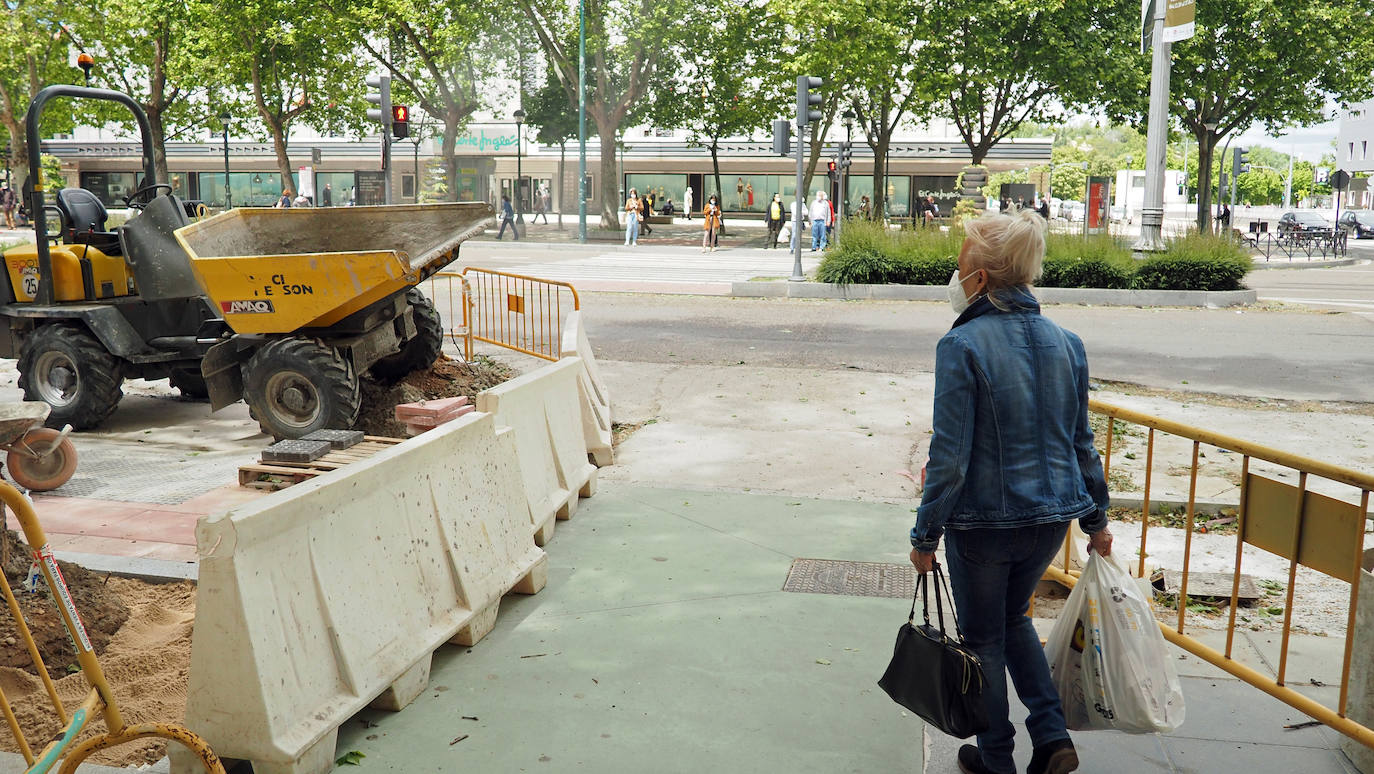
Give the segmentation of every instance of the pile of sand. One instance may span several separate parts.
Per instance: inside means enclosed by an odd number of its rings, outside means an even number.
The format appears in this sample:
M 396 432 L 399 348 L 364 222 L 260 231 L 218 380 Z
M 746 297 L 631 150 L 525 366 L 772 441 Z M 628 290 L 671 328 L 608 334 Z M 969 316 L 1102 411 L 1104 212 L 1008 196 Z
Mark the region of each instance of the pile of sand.
M 106 588 L 128 608 L 128 619 L 110 639 L 100 663 L 126 724 L 145 722 L 182 722 L 185 714 L 196 587 L 191 583 L 152 584 L 110 577 Z M 15 667 L 0 667 L 0 687 L 13 705 L 18 720 L 35 753 L 59 730 L 59 722 L 40 680 L 34 674 Z M 155 761 L 166 755 L 166 740 L 144 739 L 93 755 L 88 761 L 113 766 L 135 766 Z M 75 672 L 56 681 L 57 691 L 68 713 L 78 706 L 90 691 L 84 675 Z M 104 719 L 92 719 L 81 739 L 105 732 Z M 0 749 L 17 753 L 18 747 L 8 733 L 0 733 Z M 78 603 L 78 609 L 85 618 L 86 611 Z
M 371 435 L 403 438 L 407 436 L 405 426 L 394 419 L 394 407 L 399 404 L 465 395 L 474 402 L 477 393 L 508 380 L 515 375 L 510 367 L 481 355 L 469 362 L 454 360 L 442 355 L 430 368 L 413 372 L 394 385 L 383 385 L 365 376 L 361 381 L 362 407 L 356 427 Z

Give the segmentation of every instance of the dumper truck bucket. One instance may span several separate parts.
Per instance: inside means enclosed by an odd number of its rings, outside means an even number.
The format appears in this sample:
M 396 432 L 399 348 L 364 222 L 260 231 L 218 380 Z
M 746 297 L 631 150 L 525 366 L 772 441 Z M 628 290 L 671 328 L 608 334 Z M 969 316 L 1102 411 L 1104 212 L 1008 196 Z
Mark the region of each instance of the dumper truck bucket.
M 456 259 L 459 243 L 481 232 L 492 221 L 493 209 L 486 203 L 445 203 L 439 204 L 321 208 L 239 208 L 178 229 L 174 234 L 191 258 L 192 269 L 206 293 L 232 330 L 238 333 L 288 333 L 304 328 L 326 328 L 356 311 L 431 276 Z

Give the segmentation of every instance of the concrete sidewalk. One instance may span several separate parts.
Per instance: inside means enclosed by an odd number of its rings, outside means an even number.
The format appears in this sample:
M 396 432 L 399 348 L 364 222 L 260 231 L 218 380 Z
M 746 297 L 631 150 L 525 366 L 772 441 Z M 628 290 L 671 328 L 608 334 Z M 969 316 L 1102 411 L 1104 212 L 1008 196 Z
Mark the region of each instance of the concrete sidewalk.
M 429 689 L 402 713 L 365 712 L 340 729 L 338 756 L 356 750 L 366 756 L 354 771 L 412 772 L 421 770 L 655 772 L 952 772 L 959 741 L 925 731 L 922 723 L 893 703 L 876 686 L 907 608 L 906 599 L 781 592 L 793 559 L 808 558 L 904 564 L 904 533 L 913 515 L 907 506 L 656 488 L 609 484 L 563 526 L 550 546 L 550 585 L 536 597 L 508 597 L 492 634 L 472 648 L 446 647 L 436 654 Z M 1129 736 L 1108 731 L 1076 734 L 1085 772 L 1355 772 L 1338 749 L 1339 737 L 1323 728 L 1284 731 L 1305 716 L 1179 651 L 1189 719 L 1171 735 Z M 1295 637 L 1289 678 L 1294 684 L 1328 674 L 1336 638 Z M 1241 658 L 1262 665 L 1265 645 L 1261 640 L 1238 651 Z

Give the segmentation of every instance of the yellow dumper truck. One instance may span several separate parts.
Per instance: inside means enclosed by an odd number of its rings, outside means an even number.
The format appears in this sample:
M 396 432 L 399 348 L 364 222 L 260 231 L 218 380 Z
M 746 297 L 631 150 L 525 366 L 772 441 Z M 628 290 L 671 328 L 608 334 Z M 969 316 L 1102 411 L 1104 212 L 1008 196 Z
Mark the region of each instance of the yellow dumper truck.
M 32 211 L 38 242 L 7 251 L 0 291 L 0 357 L 17 357 L 24 397 L 50 404 L 49 425 L 95 428 L 116 409 L 124 378 L 167 379 L 185 394 L 209 398 L 212 412 L 243 399 L 265 432 L 277 438 L 297 438 L 319 429 L 352 427 L 360 411 L 359 375 L 392 381 L 432 363 L 441 350 L 443 330 L 437 311 L 415 286 L 457 258 L 458 244 L 485 228 L 494 213 L 486 203 L 287 209 L 237 209 L 191 224 L 185 206 L 155 174 L 148 120 L 135 101 L 119 92 L 58 84 L 37 94 L 26 115 Z M 38 125 L 44 105 L 58 96 L 121 103 L 135 115 L 142 133 L 144 181 L 126 202 L 138 212 L 123 225 L 108 231 L 104 205 L 87 190 L 67 188 L 48 200 L 41 184 Z

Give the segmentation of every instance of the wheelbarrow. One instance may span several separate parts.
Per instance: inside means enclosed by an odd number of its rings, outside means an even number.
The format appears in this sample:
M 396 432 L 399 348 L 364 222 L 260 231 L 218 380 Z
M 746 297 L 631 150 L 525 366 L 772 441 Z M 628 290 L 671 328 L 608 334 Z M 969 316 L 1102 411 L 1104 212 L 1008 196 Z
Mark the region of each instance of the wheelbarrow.
M 50 491 L 66 483 L 74 473 L 77 465 L 77 451 L 68 436 L 72 430 L 71 424 L 59 430 L 42 426 L 50 413 L 50 406 L 45 402 L 26 401 L 0 404 L 0 451 L 7 452 L 5 463 L 8 467 L 11 478 L 20 486 L 31 491 Z

